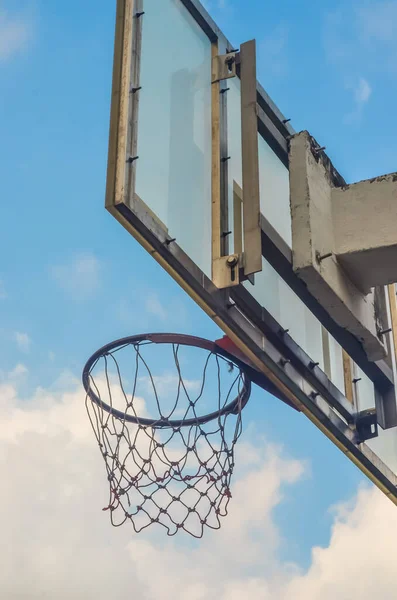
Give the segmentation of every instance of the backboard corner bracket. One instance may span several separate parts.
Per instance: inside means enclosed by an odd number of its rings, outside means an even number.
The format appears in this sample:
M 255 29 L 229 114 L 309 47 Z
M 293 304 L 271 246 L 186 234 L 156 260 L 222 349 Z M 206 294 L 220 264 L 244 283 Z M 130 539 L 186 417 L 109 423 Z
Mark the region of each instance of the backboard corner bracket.
M 226 54 L 218 55 L 214 56 L 212 60 L 212 83 L 217 83 L 224 80 L 236 77 L 237 73 L 236 67 L 238 63 L 239 52 L 234 51 Z
M 240 284 L 240 271 L 239 267 L 241 260 L 241 256 L 237 254 L 231 254 L 233 255 L 218 257 L 213 260 L 212 279 L 217 288 L 222 289 L 236 286 Z

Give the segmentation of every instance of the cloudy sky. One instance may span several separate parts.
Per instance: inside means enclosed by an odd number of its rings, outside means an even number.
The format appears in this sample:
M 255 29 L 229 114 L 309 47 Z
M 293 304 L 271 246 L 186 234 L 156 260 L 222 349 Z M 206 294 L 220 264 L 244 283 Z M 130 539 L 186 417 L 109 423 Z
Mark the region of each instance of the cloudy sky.
M 89 354 L 109 340 L 146 330 L 178 331 L 215 339 L 220 332 L 103 209 L 114 20 L 114 1 L 0 0 L 0 195 L 2 199 L 0 283 L 0 460 L 2 476 L 0 499 L 0 596 L 8 599 L 41 598 L 118 598 L 216 600 L 352 599 L 395 598 L 395 559 L 397 547 L 397 510 L 304 418 L 257 390 L 245 412 L 245 432 L 241 440 L 230 515 L 220 532 L 211 532 L 197 545 L 182 537 L 170 541 L 156 531 L 138 536 L 128 527 L 113 530 L 103 509 L 108 495 L 102 466 L 85 413 L 79 372 Z M 326 149 L 345 179 L 353 181 L 396 170 L 396 123 L 394 112 L 397 87 L 397 1 L 350 0 L 314 3 L 310 0 L 267 2 L 256 0 L 207 0 L 206 4 L 220 26 L 235 44 L 257 37 L 259 80 L 297 130 L 308 129 Z

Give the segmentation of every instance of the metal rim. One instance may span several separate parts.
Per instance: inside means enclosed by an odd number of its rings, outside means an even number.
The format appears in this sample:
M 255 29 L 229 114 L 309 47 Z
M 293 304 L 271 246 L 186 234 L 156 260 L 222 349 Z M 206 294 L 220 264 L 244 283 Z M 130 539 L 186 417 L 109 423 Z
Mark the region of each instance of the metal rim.
M 176 428 L 203 424 L 230 413 L 238 413 L 245 407 L 249 399 L 251 391 L 251 381 L 244 363 L 220 347 L 216 343 L 203 338 L 181 334 L 156 333 L 131 336 L 119 339 L 109 343 L 97 350 L 89 359 L 83 369 L 82 380 L 87 396 L 102 409 L 121 420 L 140 425 L 166 428 L 167 427 Z M 158 420 L 135 417 L 112 407 L 101 400 L 90 387 L 90 374 L 98 359 L 123 346 L 137 344 L 144 341 L 148 341 L 158 344 L 174 344 L 197 347 L 206 350 L 227 360 L 240 369 L 244 385 L 243 389 L 238 396 L 219 411 L 215 411 L 200 417 L 183 420 Z

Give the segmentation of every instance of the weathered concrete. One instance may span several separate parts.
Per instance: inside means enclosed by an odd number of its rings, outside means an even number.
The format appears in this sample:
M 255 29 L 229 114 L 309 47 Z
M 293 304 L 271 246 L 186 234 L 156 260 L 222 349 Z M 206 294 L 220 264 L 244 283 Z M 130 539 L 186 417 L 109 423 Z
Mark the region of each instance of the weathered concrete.
M 292 138 L 290 144 L 290 178 L 292 226 L 293 266 L 295 271 L 305 282 L 309 289 L 337 323 L 348 330 L 360 340 L 370 360 L 379 360 L 385 356 L 386 352 L 384 344 L 378 334 L 379 327 L 375 313 L 373 292 L 366 294 L 357 285 L 338 260 L 335 252 L 336 244 L 335 223 L 333 205 L 333 193 L 335 189 L 335 172 L 331 163 L 324 153 L 318 150 L 318 146 L 308 132 L 301 132 Z
M 335 253 L 338 259 L 363 291 L 367 291 L 371 288 L 378 285 L 386 285 L 397 281 L 397 173 L 394 173 L 339 188 L 332 188 L 333 225 L 335 240 Z

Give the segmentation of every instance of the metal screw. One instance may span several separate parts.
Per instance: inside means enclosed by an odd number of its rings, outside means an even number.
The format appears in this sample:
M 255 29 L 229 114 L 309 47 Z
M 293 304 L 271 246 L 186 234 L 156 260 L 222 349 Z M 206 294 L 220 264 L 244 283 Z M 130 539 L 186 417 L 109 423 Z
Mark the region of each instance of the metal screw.
M 289 118 L 287 119 L 282 120 L 282 123 L 285 124 L 286 124 L 292 120 Z
M 222 238 L 223 236 L 224 238 L 232 234 L 232 231 L 226 231 L 228 232 L 223 232 L 222 234 Z
M 232 158 L 229 156 L 227 157 L 223 157 L 221 160 L 221 162 L 225 163 L 226 162 Z
M 356 378 L 352 380 L 353 385 L 354 384 L 358 384 L 357 383 L 362 380 L 362 378 Z
M 321 147 L 315 148 L 312 150 L 316 153 L 319 153 L 325 150 L 326 150 L 326 146 Z
M 141 12 L 137 12 L 135 15 L 136 18 L 140 18 L 141 16 L 145 14 L 145 12 L 143 11 Z
M 230 90 L 230 88 L 224 88 L 226 89 L 222 89 L 220 92 L 221 94 L 225 94 L 226 92 Z
M 330 252 L 326 254 L 322 255 L 321 256 L 319 252 L 316 253 L 316 258 L 319 263 L 320 263 L 324 260 L 333 256 L 333 254 L 334 253 Z
M 163 243 L 168 246 L 172 243 L 176 241 L 176 238 L 172 238 L 172 239 L 167 240 Z
M 229 256 L 227 259 L 227 265 L 231 268 L 232 268 L 237 265 L 238 261 L 238 258 L 234 256 Z
M 279 361 L 279 364 L 284 368 L 286 365 L 291 363 L 292 362 L 288 359 L 281 358 Z
M 378 332 L 378 335 L 381 336 L 385 335 L 392 332 L 394 330 L 391 328 L 384 330 Z
M 127 158 L 126 162 L 130 164 L 137 160 L 140 157 L 138 156 L 131 156 Z
M 131 87 L 130 92 L 135 94 L 138 91 L 142 89 L 142 86 L 138 86 L 140 87 Z
M 318 366 L 319 366 L 320 363 L 319 362 L 315 362 L 311 361 L 309 364 L 309 368 L 312 369 L 313 369 Z

